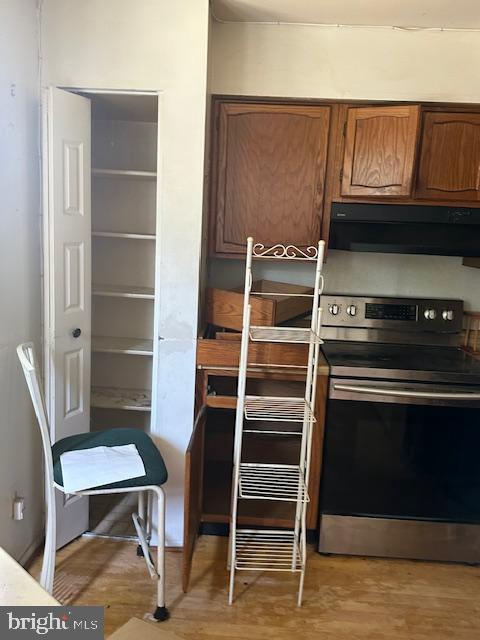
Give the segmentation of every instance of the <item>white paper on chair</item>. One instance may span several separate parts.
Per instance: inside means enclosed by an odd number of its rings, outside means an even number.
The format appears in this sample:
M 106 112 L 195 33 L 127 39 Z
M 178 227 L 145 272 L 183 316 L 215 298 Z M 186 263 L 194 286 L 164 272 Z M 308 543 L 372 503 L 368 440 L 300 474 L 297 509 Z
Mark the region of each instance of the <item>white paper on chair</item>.
M 60 460 L 62 468 L 63 483 L 65 493 L 72 493 L 94 487 L 100 488 L 104 485 L 146 475 L 143 462 L 134 443 L 126 445 L 108 447 L 102 446 L 86 449 L 66 452 L 60 455 Z

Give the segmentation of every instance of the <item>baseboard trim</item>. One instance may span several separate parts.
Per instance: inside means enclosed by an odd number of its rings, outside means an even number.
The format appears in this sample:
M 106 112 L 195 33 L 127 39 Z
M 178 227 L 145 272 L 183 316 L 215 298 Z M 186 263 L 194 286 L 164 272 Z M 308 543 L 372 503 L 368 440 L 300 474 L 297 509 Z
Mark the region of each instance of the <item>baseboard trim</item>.
M 40 552 L 44 545 L 44 536 L 36 537 L 32 542 L 22 554 L 18 560 L 18 563 L 22 566 L 27 569 L 30 565 L 35 557 Z

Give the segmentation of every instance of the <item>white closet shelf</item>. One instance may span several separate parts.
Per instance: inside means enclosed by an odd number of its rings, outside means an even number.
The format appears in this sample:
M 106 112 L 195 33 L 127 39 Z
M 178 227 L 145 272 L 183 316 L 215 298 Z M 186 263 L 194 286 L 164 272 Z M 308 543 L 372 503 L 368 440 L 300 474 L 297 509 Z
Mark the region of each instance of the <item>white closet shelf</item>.
M 115 297 L 128 298 L 145 299 L 154 300 L 154 289 L 151 287 L 127 286 L 119 285 L 97 284 L 93 284 L 92 289 L 92 294 L 98 296 Z
M 149 234 L 129 233 L 121 232 L 99 231 L 93 231 L 92 234 L 93 237 L 106 238 L 132 239 L 139 240 L 155 240 L 156 236 L 153 234 Z
M 241 498 L 293 502 L 310 502 L 304 480 L 304 474 L 298 465 L 272 464 L 248 463 L 240 463 L 239 494 Z
M 116 409 L 138 411 L 147 412 L 151 411 L 151 390 L 128 389 L 101 387 L 93 387 L 91 391 L 91 406 L 95 408 Z
M 145 339 L 122 337 L 92 336 L 92 351 L 98 353 L 108 353 L 134 355 L 153 356 L 153 340 Z
M 250 326 L 250 337 L 252 341 L 261 342 L 303 343 L 312 344 L 323 344 L 321 338 L 309 328 L 283 327 Z
M 155 179 L 157 176 L 157 172 L 151 171 L 138 171 L 132 170 L 112 169 L 108 169 L 92 168 L 92 174 L 94 177 L 105 178 L 121 178 L 146 179 Z
M 315 418 L 312 410 L 308 402 L 303 398 L 256 396 L 245 396 L 244 413 L 246 420 L 258 420 L 282 422 L 304 422 L 304 420 L 311 423 L 315 422 Z
M 300 572 L 302 568 L 299 544 L 295 545 L 295 535 L 293 531 L 271 530 L 253 530 L 237 529 L 236 533 L 235 556 L 235 568 L 239 570 L 264 571 L 293 571 Z M 295 547 L 296 549 L 296 567 L 292 569 Z

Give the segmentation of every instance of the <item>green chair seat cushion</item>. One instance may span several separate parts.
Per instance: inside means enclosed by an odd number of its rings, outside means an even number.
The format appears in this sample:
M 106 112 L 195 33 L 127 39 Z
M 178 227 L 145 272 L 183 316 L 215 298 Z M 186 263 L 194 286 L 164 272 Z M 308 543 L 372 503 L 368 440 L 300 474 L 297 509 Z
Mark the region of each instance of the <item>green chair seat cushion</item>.
M 165 483 L 168 477 L 167 471 L 162 457 L 158 449 L 149 436 L 141 430 L 130 428 L 114 428 L 108 430 L 78 434 L 61 439 L 52 446 L 52 451 L 54 471 L 54 480 L 58 485 L 63 486 L 63 478 L 60 458 L 61 454 L 70 451 L 84 450 L 100 446 L 118 446 L 130 444 L 135 444 L 144 464 L 146 475 L 92 488 L 90 489 L 105 489 L 124 488 L 136 486 L 155 485 L 161 485 Z

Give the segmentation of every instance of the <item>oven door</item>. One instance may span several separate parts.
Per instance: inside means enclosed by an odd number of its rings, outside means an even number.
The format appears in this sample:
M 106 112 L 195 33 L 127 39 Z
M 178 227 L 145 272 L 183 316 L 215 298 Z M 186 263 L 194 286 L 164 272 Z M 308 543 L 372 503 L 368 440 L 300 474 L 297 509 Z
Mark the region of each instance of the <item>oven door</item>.
M 473 387 L 333 378 L 330 383 L 320 504 L 322 514 L 358 516 L 465 523 L 480 523 L 480 387 Z

